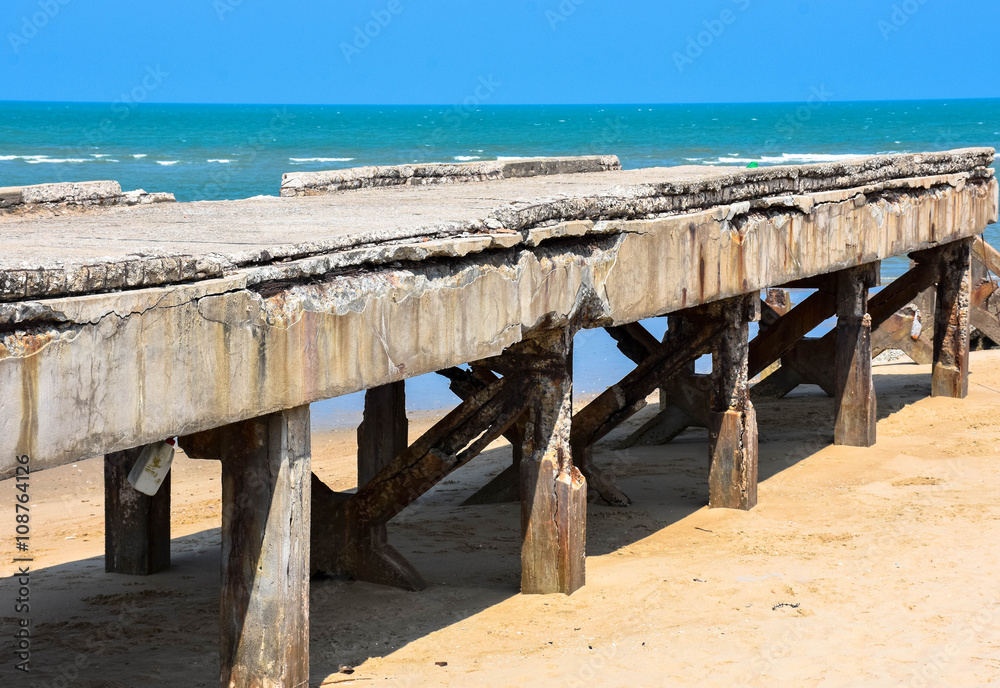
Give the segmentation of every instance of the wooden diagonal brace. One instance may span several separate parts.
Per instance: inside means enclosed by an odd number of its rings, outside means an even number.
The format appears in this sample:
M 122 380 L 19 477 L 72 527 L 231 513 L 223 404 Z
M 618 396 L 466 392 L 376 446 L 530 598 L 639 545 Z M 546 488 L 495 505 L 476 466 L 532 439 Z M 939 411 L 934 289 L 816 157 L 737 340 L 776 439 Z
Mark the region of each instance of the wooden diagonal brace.
M 574 415 L 571 442 L 576 463 L 602 499 L 610 505 L 626 506 L 631 502 L 618 487 L 599 471 L 592 461 L 592 446 L 643 407 L 646 397 L 666 381 L 674 377 L 707 350 L 711 341 L 721 328 L 707 321 L 705 326 L 687 331 L 670 331 L 664 343 L 656 342 L 655 350 L 652 343 L 643 344 L 654 350 L 638 363 L 636 368 Z M 645 339 L 644 328 L 634 323 L 623 330 L 616 330 L 616 334 L 627 334 L 630 330 L 635 340 Z M 710 312 L 714 304 L 691 311 Z
M 450 473 L 472 459 L 513 424 L 526 408 L 526 379 L 522 376 L 509 376 L 491 383 L 465 401 L 413 443 L 353 495 L 337 494 L 313 477 L 313 533 L 312 570 L 347 575 L 359 580 L 416 590 L 426 587 L 426 583 L 395 549 L 377 537 L 378 529 Z
M 836 303 L 835 295 L 826 291 L 817 291 L 784 315 L 780 315 L 766 302 L 762 303 L 762 325 L 760 334 L 750 343 L 748 375 L 752 378 L 758 375 L 794 348 L 805 335 L 834 314 Z M 707 382 L 692 376 L 680 376 L 664 385 L 662 391 L 681 413 L 661 405 L 661 413 L 627 441 L 633 443 L 651 440 L 655 443 L 667 443 L 691 425 L 707 426 Z M 635 343 L 629 344 L 629 351 L 618 345 L 628 356 L 640 343 L 644 344 L 649 340 L 633 336 Z M 616 330 L 612 335 L 620 342 L 635 332 Z M 829 286 L 832 282 L 830 276 L 823 276 L 822 285 Z M 771 380 L 772 385 L 781 379 Z
M 463 502 L 463 506 L 467 506 L 515 502 L 519 500 L 519 472 L 524 434 L 524 419 L 522 418 L 508 429 L 503 435 L 511 445 L 512 455 L 512 464 Z M 468 399 L 489 383 L 498 379 L 497 375 L 483 366 L 475 365 L 470 372 L 456 367 L 437 372 L 449 380 L 451 391 L 462 400 Z
M 774 397 L 779 399 L 801 384 L 818 384 L 832 397 L 836 391 L 834 372 L 834 358 L 836 350 L 836 329 L 819 338 L 803 338 L 781 356 L 782 368 L 763 380 L 751 390 L 751 398 Z M 872 329 L 877 329 L 937 281 L 938 271 L 936 264 L 918 264 L 871 297 L 868 306 Z

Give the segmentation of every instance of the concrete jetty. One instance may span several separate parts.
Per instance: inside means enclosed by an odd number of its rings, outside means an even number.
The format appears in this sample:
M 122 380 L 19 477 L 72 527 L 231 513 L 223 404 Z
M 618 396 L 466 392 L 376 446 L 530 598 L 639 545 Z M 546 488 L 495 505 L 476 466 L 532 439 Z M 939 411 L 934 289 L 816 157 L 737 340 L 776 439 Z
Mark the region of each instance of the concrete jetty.
M 780 393 L 804 381 L 818 382 L 835 397 L 834 438 L 840 445 L 869 446 L 877 440 L 870 360 L 907 321 L 907 308 L 924 293 L 933 295 L 923 353 L 934 364 L 933 394 L 965 396 L 972 324 L 992 297 L 973 265 L 995 265 L 997 256 L 975 239 L 999 214 L 992 148 L 945 152 L 867 157 L 831 164 L 762 168 L 692 167 L 622 170 L 614 156 L 386 167 L 284 175 L 279 196 L 220 202 L 175 203 L 162 196 L 130 202 L 99 202 L 97 192 L 121 197 L 118 185 L 59 193 L 4 189 L 0 201 L 0 476 L 12 476 L 22 455 L 38 470 L 97 455 L 106 456 L 107 567 L 121 573 L 148 574 L 169 565 L 169 482 L 153 497 L 136 494 L 125 478 L 143 446 L 177 436 L 189 456 L 223 462 L 221 685 L 302 686 L 308 677 L 308 583 L 311 572 L 327 572 L 415 590 L 425 586 L 420 574 L 388 543 L 387 521 L 501 435 L 514 443 L 515 464 L 486 492 L 519 494 L 522 506 L 522 592 L 570 594 L 585 583 L 585 530 L 587 490 L 609 503 L 627 507 L 629 498 L 593 463 L 592 447 L 660 390 L 664 405 L 647 435 L 667 438 L 678 424 L 701 424 L 711 431 L 706 501 L 715 508 L 751 509 L 757 502 L 757 424 L 751 396 L 764 384 Z M 310 470 L 309 403 L 368 389 L 359 439 L 359 491 L 336 494 Z M 577 330 L 605 327 L 637 367 L 576 414 L 572 409 L 572 341 Z M 406 435 L 405 380 L 431 371 L 446 375 L 461 403 L 412 445 Z M 880 260 L 909 255 L 911 270 L 875 294 Z M 656 316 L 670 319 L 664 340 L 652 337 L 637 321 Z M 714 357 L 711 376 L 692 376 L 692 361 L 707 353 Z M 838 325 L 829 336 L 811 341 L 804 336 L 833 315 Z M 793 309 L 782 302 L 781 289 L 813 290 Z M 751 321 L 760 321 L 759 335 L 749 339 Z

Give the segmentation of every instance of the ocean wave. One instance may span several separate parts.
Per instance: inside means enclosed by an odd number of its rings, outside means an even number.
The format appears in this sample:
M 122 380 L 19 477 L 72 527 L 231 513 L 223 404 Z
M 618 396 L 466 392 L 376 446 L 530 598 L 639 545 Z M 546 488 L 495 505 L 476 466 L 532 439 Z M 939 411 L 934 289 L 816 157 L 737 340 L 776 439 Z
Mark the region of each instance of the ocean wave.
M 147 154 L 132 154 L 133 159 L 141 159 L 147 157 Z
M 315 157 L 313 158 L 290 158 L 289 160 L 294 163 L 315 162 L 347 162 L 352 161 L 356 158 L 331 158 Z
M 784 153 L 779 156 L 763 156 L 756 158 L 730 157 L 721 157 L 714 161 L 709 161 L 709 164 L 748 164 L 754 162 L 769 164 L 802 164 L 845 161 L 866 155 L 861 153 L 841 154 L 808 154 Z
M 159 161 L 159 160 L 155 162 L 160 165 L 168 166 L 177 164 L 180 162 L 175 160 L 171 161 Z
M 27 162 L 40 161 L 48 158 L 48 155 L 0 155 L 0 161 L 23 160 Z
M 64 159 L 54 158 L 41 157 L 34 159 L 25 159 L 29 164 L 48 163 L 53 163 L 57 164 L 62 163 L 77 163 L 92 162 L 94 160 L 73 158 L 74 159 Z
M 480 160 L 482 158 L 479 156 L 463 156 L 454 156 L 454 160 L 464 162 L 476 160 Z
M 210 159 L 206 162 L 212 163 L 216 163 L 227 164 L 233 162 L 229 159 Z
M 109 157 L 109 154 L 91 154 L 91 157 L 97 158 L 98 159 L 105 158 Z

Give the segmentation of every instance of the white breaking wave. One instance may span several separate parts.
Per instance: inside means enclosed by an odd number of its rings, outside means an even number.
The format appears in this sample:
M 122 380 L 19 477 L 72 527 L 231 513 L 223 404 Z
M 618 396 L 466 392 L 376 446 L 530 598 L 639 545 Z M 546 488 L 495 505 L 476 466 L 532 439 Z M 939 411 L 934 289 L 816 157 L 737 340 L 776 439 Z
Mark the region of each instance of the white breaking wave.
M 0 160 L 4 161 L 21 160 L 28 162 L 37 162 L 49 160 L 48 155 L 4 155 L 0 156 Z M 91 160 L 79 160 L 80 162 L 89 161 Z
M 109 157 L 109 154 L 91 154 L 91 156 L 98 159 L 105 158 Z
M 147 157 L 147 154 L 132 154 L 132 157 L 136 159 L 141 159 Z
M 316 157 L 314 158 L 290 158 L 290 161 L 294 163 L 313 162 L 347 162 L 352 161 L 356 158 L 330 158 Z
M 769 164 L 793 164 L 833 162 L 843 161 L 865 156 L 859 153 L 846 154 L 806 154 L 784 153 L 780 156 L 764 156 L 757 158 L 729 157 L 721 157 L 709 164 L 748 164 L 754 162 Z
M 463 162 L 477 160 L 482 158 L 479 156 L 454 156 L 454 160 Z
M 41 157 L 36 159 L 29 159 L 25 160 L 30 164 L 45 163 L 77 163 L 92 162 L 92 160 L 86 159 L 56 159 L 44 157 Z
M 231 160 L 227 159 L 210 159 L 206 162 L 213 163 L 217 163 L 226 164 L 231 163 Z
M 156 161 L 157 164 L 167 166 L 177 164 L 180 162 L 175 160 L 173 161 Z

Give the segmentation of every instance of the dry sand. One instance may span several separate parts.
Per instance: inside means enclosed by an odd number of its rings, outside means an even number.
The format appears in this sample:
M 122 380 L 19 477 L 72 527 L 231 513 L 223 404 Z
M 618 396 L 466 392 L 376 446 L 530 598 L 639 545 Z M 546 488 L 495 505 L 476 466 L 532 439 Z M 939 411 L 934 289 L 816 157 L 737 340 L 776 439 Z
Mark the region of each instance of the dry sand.
M 707 509 L 705 433 L 689 432 L 669 446 L 614 452 L 611 437 L 598 460 L 611 469 L 635 503 L 628 509 L 589 505 L 587 586 L 571 596 L 519 596 L 519 533 L 517 505 L 461 507 L 459 502 L 509 462 L 509 448 L 495 448 L 443 482 L 390 524 L 390 538 L 432 584 L 417 594 L 355 582 L 323 579 L 311 585 L 311 685 L 434 686 L 1000 686 L 1000 476 L 1000 351 L 974 353 L 969 397 L 965 401 L 929 398 L 929 367 L 906 363 L 876 366 L 879 406 L 878 445 L 871 449 L 833 447 L 832 400 L 805 387 L 783 401 L 759 404 L 761 479 L 758 505 L 751 513 Z M 26 677 L 12 671 L 12 618 L 4 616 L 0 686 L 218 686 L 217 633 L 219 570 L 219 465 L 178 457 L 173 478 L 173 568 L 145 579 L 103 573 L 103 465 L 97 458 L 39 473 L 33 477 L 33 673 Z M 354 484 L 354 432 L 332 432 L 314 437 L 314 468 L 337 489 Z M 13 481 L 4 481 L 0 492 L 13 542 Z M 12 578 L 5 578 L 0 598 L 6 616 L 15 596 Z M 430 423 L 422 418 L 411 428 L 415 434 Z M 341 664 L 355 667 L 354 674 L 337 673 Z M 631 423 L 634 427 L 654 410 L 648 408 Z

